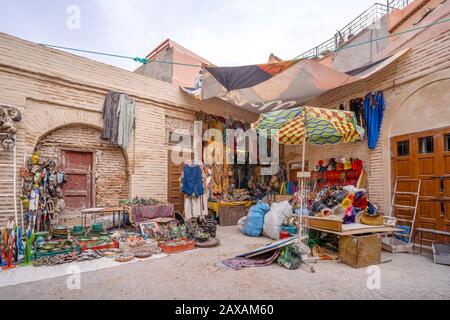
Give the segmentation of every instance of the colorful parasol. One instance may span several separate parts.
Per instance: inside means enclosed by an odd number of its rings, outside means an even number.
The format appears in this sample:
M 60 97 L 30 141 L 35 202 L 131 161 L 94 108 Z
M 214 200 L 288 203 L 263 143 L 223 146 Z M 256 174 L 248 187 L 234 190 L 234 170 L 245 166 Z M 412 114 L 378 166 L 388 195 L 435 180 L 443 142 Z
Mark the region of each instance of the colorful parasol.
M 350 143 L 363 140 L 365 133 L 364 129 L 357 124 L 355 113 L 336 110 L 307 107 L 295 108 L 297 109 L 275 111 L 261 115 L 257 123 L 256 128 L 258 134 L 272 138 L 278 138 L 279 144 L 290 145 L 299 145 L 306 141 L 315 145 L 332 145 L 342 143 Z

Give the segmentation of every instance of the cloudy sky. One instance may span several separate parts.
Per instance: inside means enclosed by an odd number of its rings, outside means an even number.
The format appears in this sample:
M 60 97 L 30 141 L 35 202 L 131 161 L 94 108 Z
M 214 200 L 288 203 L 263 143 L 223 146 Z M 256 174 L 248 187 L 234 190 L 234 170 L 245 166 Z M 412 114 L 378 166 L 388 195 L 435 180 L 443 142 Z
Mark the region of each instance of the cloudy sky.
M 284 59 L 292 58 L 332 37 L 336 30 L 341 28 L 373 4 L 375 0 L 347 0 L 343 1 L 325 0 L 158 0 L 0 0 L 0 31 L 34 42 L 51 44 L 112 53 L 123 55 L 144 57 L 165 39 L 170 38 L 207 59 L 217 65 L 229 66 L 264 63 L 272 52 Z M 136 62 L 114 58 L 108 58 L 87 54 L 81 54 L 86 57 L 131 70 L 139 66 Z M 78 16 L 75 5 L 80 11 L 80 29 L 73 18 Z

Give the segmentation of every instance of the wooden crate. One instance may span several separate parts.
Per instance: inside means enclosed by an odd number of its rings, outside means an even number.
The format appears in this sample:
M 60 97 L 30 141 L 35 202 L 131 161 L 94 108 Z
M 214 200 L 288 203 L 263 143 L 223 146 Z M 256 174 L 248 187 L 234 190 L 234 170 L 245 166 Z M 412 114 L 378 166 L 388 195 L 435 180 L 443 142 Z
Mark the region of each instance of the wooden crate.
M 323 230 L 328 230 L 332 231 L 341 232 L 343 231 L 342 226 L 343 223 L 342 220 L 330 219 L 326 218 L 312 217 L 308 217 L 308 226 L 311 228 L 315 228 Z
M 159 246 L 163 251 L 164 253 L 169 254 L 173 254 L 196 249 L 195 248 L 195 241 L 191 241 L 187 239 L 183 239 L 181 240 L 177 240 L 161 242 Z M 177 245 L 171 245 L 175 243 L 180 243 Z
M 237 225 L 239 220 L 244 217 L 247 216 L 248 210 L 248 209 L 243 206 L 230 207 L 228 206 L 224 206 L 220 208 L 219 215 L 219 224 L 222 226 L 235 226 Z
M 339 240 L 339 258 L 341 262 L 358 269 L 381 264 L 381 237 L 378 235 L 370 235 L 368 236 L 342 236 Z

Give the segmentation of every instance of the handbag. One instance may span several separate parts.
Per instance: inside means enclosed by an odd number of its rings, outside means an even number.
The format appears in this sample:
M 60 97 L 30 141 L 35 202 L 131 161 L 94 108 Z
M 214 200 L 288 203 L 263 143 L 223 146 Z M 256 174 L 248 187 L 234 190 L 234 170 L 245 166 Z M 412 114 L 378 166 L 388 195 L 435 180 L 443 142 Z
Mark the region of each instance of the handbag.
M 374 226 L 383 226 L 384 224 L 384 216 L 380 214 L 381 215 L 375 216 L 370 216 L 365 213 L 363 213 L 360 217 L 360 223 L 365 225 Z

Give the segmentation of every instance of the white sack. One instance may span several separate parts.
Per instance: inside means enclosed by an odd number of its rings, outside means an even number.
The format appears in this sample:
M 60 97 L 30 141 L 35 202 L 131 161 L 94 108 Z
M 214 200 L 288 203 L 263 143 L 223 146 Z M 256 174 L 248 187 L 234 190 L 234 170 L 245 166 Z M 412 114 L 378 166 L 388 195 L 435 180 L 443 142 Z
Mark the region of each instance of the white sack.
M 292 215 L 292 207 L 288 201 L 285 201 L 280 203 L 273 203 L 271 207 L 271 211 L 265 216 L 264 223 L 263 235 L 274 240 L 279 240 L 280 238 L 281 227 L 284 220 Z

